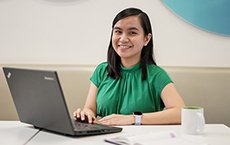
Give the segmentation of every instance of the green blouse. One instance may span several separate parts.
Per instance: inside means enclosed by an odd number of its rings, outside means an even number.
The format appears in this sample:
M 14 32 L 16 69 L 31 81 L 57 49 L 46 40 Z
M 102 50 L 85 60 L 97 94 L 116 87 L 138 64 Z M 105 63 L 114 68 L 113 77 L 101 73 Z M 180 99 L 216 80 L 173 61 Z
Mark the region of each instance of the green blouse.
M 161 67 L 153 65 L 147 65 L 147 79 L 144 81 L 141 80 L 142 72 L 141 74 L 140 63 L 130 68 L 121 67 L 121 72 L 122 78 L 118 79 L 114 79 L 108 76 L 107 68 L 108 64 L 107 62 L 102 62 L 104 63 L 99 64 L 90 79 L 93 83 L 97 86 L 98 90 L 96 98 L 97 110 L 97 115 L 103 117 L 112 114 L 131 114 L 136 111 L 145 113 L 150 112 L 154 112 L 161 111 L 164 107 L 160 94 L 164 87 L 172 81 L 168 75 Z

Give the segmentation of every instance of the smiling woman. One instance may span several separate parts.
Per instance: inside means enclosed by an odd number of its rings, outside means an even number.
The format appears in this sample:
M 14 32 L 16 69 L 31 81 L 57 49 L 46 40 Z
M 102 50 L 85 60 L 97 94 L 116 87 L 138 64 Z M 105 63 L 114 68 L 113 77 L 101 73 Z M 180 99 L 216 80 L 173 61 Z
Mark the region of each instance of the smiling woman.
M 112 32 L 108 49 L 107 62 L 100 63 L 90 78 L 91 83 L 87 99 L 83 109 L 79 108 L 74 113 L 74 115 L 77 119 L 86 120 L 90 123 L 99 123 L 109 125 L 129 125 L 136 124 L 134 125 L 149 124 L 176 124 L 180 123 L 181 108 L 184 106 L 184 102 L 178 93 L 171 79 L 164 69 L 158 66 L 157 65 L 153 57 L 153 44 L 151 24 L 149 18 L 146 13 L 139 9 L 135 8 L 127 8 L 118 13 L 114 19 L 112 25 Z M 103 117 L 96 121 L 97 116 Z
M 229 13 L 230 15 L 230 10 L 229 5 L 230 7 L 230 1 L 228 0 L 218 0 L 214 1 L 206 0 L 194 0 L 190 1 L 178 0 L 172 0 L 174 1 L 168 0 L 162 0 L 165 5 L 171 9 L 174 13 L 193 25 L 197 26 L 207 31 L 212 32 L 223 35 L 230 36 L 230 30 L 229 28 L 230 24 L 230 20 Z

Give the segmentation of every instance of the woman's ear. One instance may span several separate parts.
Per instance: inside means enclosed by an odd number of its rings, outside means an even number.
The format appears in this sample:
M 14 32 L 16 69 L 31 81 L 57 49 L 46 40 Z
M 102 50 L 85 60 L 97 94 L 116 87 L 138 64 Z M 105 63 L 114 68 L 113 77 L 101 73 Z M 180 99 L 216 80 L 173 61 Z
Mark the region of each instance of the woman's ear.
M 149 34 L 145 36 L 145 45 L 146 47 L 151 39 L 152 35 L 151 33 L 147 33 Z

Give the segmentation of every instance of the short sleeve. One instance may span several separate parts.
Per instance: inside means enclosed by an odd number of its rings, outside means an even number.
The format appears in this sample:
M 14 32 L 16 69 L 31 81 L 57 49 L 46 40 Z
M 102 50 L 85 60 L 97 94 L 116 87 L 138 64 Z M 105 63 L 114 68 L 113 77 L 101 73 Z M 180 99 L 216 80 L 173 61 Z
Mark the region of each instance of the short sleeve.
M 155 92 L 157 96 L 161 96 L 160 95 L 162 91 L 166 85 L 172 82 L 171 78 L 170 77 L 164 69 L 158 66 L 154 66 L 152 64 L 149 68 L 149 75 L 148 73 L 150 82 L 153 85 Z
M 165 70 L 159 67 L 158 69 L 159 71 L 156 76 L 155 85 L 157 91 L 159 95 L 160 95 L 162 91 L 166 85 L 172 82 L 171 78 L 170 77 Z
M 103 79 L 106 74 L 107 76 L 107 69 L 106 71 L 107 67 L 107 62 L 104 62 L 98 65 L 90 78 L 91 82 L 98 87 L 102 81 L 102 79 Z

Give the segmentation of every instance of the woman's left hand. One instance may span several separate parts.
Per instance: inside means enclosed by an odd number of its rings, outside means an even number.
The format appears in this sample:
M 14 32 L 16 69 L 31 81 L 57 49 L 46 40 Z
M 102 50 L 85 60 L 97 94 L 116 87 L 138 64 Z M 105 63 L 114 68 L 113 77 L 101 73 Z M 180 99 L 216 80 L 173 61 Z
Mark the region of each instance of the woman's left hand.
M 107 116 L 96 121 L 94 122 L 97 123 L 102 124 L 115 126 L 116 125 L 132 125 L 134 122 L 134 116 L 132 115 L 123 115 L 117 114 L 114 114 Z

